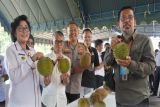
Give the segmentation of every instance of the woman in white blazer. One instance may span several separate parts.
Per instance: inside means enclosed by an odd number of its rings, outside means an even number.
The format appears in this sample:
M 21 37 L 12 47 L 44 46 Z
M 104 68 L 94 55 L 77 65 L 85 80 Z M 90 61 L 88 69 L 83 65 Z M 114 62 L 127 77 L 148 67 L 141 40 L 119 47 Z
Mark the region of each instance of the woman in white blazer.
M 11 24 L 12 31 L 11 32 L 11 36 L 13 43 L 7 48 L 6 53 L 5 59 L 6 59 L 7 72 L 8 72 L 10 80 L 10 85 L 8 103 L 8 107 L 41 107 L 41 98 L 39 84 L 40 84 L 40 79 L 41 81 L 41 83 L 43 83 L 42 79 L 41 79 L 39 74 L 35 68 L 35 64 L 34 62 L 42 58 L 43 58 L 43 54 L 39 52 L 36 53 L 34 49 L 27 46 L 27 41 L 29 37 L 31 29 L 30 24 L 26 16 L 25 15 L 21 15 L 16 18 L 15 19 Z
M 42 100 L 43 104 L 47 107 L 66 107 L 67 105 L 67 100 L 65 92 L 65 85 L 69 83 L 70 68 L 68 72 L 64 74 L 60 73 L 60 71 L 58 69 L 58 59 L 64 57 L 62 58 L 67 58 L 69 61 L 71 63 L 69 58 L 66 56 L 62 54 L 62 51 L 64 39 L 63 33 L 59 31 L 58 30 L 55 34 L 55 43 L 53 51 L 49 54 L 47 56 L 53 60 L 55 64 L 52 74 L 51 73 L 50 83 L 47 87 L 43 88 L 42 96 Z

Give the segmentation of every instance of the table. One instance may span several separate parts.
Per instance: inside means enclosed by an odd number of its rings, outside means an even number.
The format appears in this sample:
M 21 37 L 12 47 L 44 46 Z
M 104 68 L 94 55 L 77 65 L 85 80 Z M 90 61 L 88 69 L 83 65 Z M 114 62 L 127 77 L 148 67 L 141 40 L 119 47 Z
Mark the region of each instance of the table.
M 104 100 L 105 104 L 106 102 L 106 107 L 116 107 L 115 93 L 113 92 L 111 92 Z M 78 103 L 78 100 L 80 99 L 76 100 L 73 102 L 67 105 L 67 107 L 77 107 Z M 88 94 L 84 96 L 86 97 L 84 98 L 90 98 L 88 97 L 92 94 L 91 93 L 94 93 L 92 92 Z

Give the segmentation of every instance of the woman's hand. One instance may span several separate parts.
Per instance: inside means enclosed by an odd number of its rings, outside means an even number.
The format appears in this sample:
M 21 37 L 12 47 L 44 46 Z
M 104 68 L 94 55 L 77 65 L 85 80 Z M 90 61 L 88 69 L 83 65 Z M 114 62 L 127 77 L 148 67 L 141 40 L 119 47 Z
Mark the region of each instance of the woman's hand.
M 34 54 L 31 58 L 33 62 L 34 62 L 43 58 L 44 56 L 42 52 L 38 52 Z

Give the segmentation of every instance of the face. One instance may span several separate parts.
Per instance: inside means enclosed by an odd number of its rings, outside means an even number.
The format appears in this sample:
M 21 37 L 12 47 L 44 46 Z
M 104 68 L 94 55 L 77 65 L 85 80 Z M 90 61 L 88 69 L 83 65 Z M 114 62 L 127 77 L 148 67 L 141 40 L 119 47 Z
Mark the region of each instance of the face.
M 63 48 L 64 42 L 64 37 L 57 34 L 56 36 L 55 34 L 55 47 L 56 51 L 61 52 Z
M 102 52 L 103 48 L 103 44 L 97 46 L 97 50 L 100 52 Z
M 72 41 L 77 41 L 79 33 L 79 31 L 78 27 L 74 24 L 70 24 L 68 27 L 69 40 L 70 39 Z
M 15 34 L 18 42 L 23 43 L 27 43 L 27 42 L 29 38 L 30 33 L 28 25 L 26 22 L 27 21 L 20 21 L 20 23 L 18 27 L 17 26 Z
M 110 47 L 110 45 L 105 45 L 105 47 L 106 49 Z
M 27 42 L 27 45 L 30 47 L 34 48 L 34 44 L 32 39 L 30 37 Z
M 120 23 L 118 23 L 120 28 L 122 32 L 129 35 L 133 33 L 135 28 L 136 22 L 136 20 L 135 20 L 133 11 L 130 9 L 126 9 L 122 11 L 121 12 L 119 22 Z
M 84 41 L 87 45 L 91 45 L 92 37 L 92 33 L 88 31 L 86 31 L 83 33 Z

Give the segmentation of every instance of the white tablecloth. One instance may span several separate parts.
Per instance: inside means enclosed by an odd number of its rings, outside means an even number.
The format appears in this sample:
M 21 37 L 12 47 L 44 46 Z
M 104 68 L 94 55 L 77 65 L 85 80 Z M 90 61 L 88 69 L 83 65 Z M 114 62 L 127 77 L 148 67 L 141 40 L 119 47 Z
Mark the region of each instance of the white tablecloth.
M 116 107 L 115 93 L 113 92 L 109 94 L 104 100 L 105 104 L 106 102 L 106 107 Z M 75 101 L 67 105 L 67 107 L 77 107 L 78 105 L 78 100 Z M 90 98 L 88 97 L 92 94 L 90 93 L 86 95 L 85 98 Z

